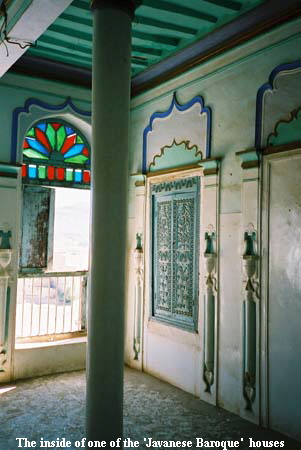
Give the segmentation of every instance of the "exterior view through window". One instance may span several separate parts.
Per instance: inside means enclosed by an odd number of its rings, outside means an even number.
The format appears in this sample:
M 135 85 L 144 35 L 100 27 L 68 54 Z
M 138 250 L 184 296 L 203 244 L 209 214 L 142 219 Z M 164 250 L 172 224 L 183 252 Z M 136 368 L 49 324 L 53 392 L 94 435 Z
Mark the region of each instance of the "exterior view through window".
M 86 327 L 86 296 L 87 274 L 89 262 L 89 237 L 90 191 L 86 190 L 62 188 L 50 188 L 54 202 L 45 202 L 51 211 L 40 211 L 37 215 L 37 227 L 34 246 L 30 246 L 31 236 L 26 235 L 26 218 L 30 218 L 30 225 L 32 232 L 35 225 L 35 218 L 29 209 L 29 216 L 23 213 L 23 234 L 21 254 L 21 261 L 23 265 L 26 258 L 31 262 L 43 262 L 46 254 L 47 263 L 46 267 L 21 267 L 21 271 L 19 276 L 16 324 L 16 338 L 22 338 L 84 331 Z M 41 217 L 48 218 L 47 228 L 41 221 Z M 38 236 L 43 228 L 48 232 Z M 33 250 L 35 259 L 29 254 Z M 37 206 L 31 202 L 32 207 Z M 42 243 L 38 241 L 44 239 Z
M 89 262 L 89 241 L 90 181 L 90 147 L 84 135 L 71 124 L 59 118 L 39 120 L 28 130 L 23 143 L 23 162 L 22 166 L 23 198 L 17 305 L 16 324 L 16 336 L 18 343 L 26 340 L 57 339 L 86 332 L 86 297 Z

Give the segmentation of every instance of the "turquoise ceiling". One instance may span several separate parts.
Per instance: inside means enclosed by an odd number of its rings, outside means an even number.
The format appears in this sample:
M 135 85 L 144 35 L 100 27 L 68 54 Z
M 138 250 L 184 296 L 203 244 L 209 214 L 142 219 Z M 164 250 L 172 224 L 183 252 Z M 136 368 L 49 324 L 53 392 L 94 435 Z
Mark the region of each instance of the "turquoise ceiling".
M 233 20 L 251 9 L 264 2 L 264 0 L 143 0 L 141 5 L 137 8 L 132 30 L 132 75 L 136 75 L 155 63 L 160 61 L 180 49 L 184 48 L 212 31 Z M 91 0 L 75 0 L 64 12 L 44 33 L 38 40 L 36 47 L 28 49 L 27 54 L 80 67 L 91 69 L 92 63 L 92 16 L 89 6 Z

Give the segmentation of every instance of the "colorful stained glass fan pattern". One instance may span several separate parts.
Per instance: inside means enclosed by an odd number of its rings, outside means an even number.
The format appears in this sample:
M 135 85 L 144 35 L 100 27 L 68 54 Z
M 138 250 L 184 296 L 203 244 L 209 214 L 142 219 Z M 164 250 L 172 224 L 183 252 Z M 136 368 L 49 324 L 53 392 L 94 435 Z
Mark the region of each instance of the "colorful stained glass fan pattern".
M 23 143 L 23 156 L 24 162 L 22 170 L 23 177 L 32 180 L 46 180 L 50 181 L 78 183 L 83 182 L 87 183 L 90 182 L 90 152 L 88 144 L 81 134 L 68 124 L 56 121 L 40 121 L 28 130 Z

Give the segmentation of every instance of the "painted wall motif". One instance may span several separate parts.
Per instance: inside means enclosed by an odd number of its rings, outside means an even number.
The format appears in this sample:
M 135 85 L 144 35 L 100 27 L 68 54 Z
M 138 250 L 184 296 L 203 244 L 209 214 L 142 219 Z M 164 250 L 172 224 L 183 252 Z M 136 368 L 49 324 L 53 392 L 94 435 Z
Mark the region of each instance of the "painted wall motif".
M 210 157 L 211 115 L 210 109 L 204 105 L 204 99 L 200 96 L 196 96 L 184 105 L 178 103 L 175 92 L 171 103 L 167 111 L 161 112 L 156 112 L 151 115 L 148 126 L 144 129 L 143 136 L 143 170 L 144 172 L 182 166 L 196 163 L 202 159 Z M 156 161 L 161 158 L 166 161 Z
M 301 61 L 296 61 L 280 65 L 274 68 L 270 74 L 268 82 L 262 85 L 258 91 L 257 98 L 256 125 L 256 131 L 255 142 L 256 148 L 263 148 L 267 146 L 269 142 L 271 134 L 277 132 L 276 128 L 278 123 L 291 122 L 293 111 L 300 108 L 300 97 L 298 94 L 301 90 Z M 293 137 L 287 137 L 288 142 L 292 142 Z M 274 146 L 276 141 L 274 139 Z

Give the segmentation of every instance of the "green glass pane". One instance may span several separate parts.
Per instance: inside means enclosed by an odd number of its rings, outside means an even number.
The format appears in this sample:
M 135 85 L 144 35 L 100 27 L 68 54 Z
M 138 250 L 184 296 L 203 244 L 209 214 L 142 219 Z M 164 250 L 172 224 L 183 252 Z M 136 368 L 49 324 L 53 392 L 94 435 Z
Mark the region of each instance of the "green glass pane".
M 55 132 L 51 124 L 49 122 L 46 129 L 46 134 L 47 136 L 52 149 L 53 150 L 55 146 Z
M 79 164 L 85 164 L 85 162 L 89 159 L 86 156 L 82 155 L 77 155 L 77 156 L 69 158 L 66 158 L 65 161 L 66 162 L 74 163 Z
M 84 141 L 78 134 L 76 138 L 76 143 L 84 143 Z
M 32 149 L 23 149 L 23 153 L 26 157 L 31 158 L 35 158 L 44 159 L 48 160 L 48 157 Z
M 41 179 L 46 179 L 46 167 L 44 166 L 39 166 L 38 169 L 38 178 Z
M 66 133 L 65 128 L 66 127 L 62 126 L 58 129 L 57 134 L 57 151 L 61 151 L 60 150 L 64 142 L 66 137 Z
M 73 181 L 73 169 L 66 169 L 65 175 L 66 181 Z
M 35 136 L 35 132 L 33 127 L 27 132 L 26 136 L 33 137 Z

